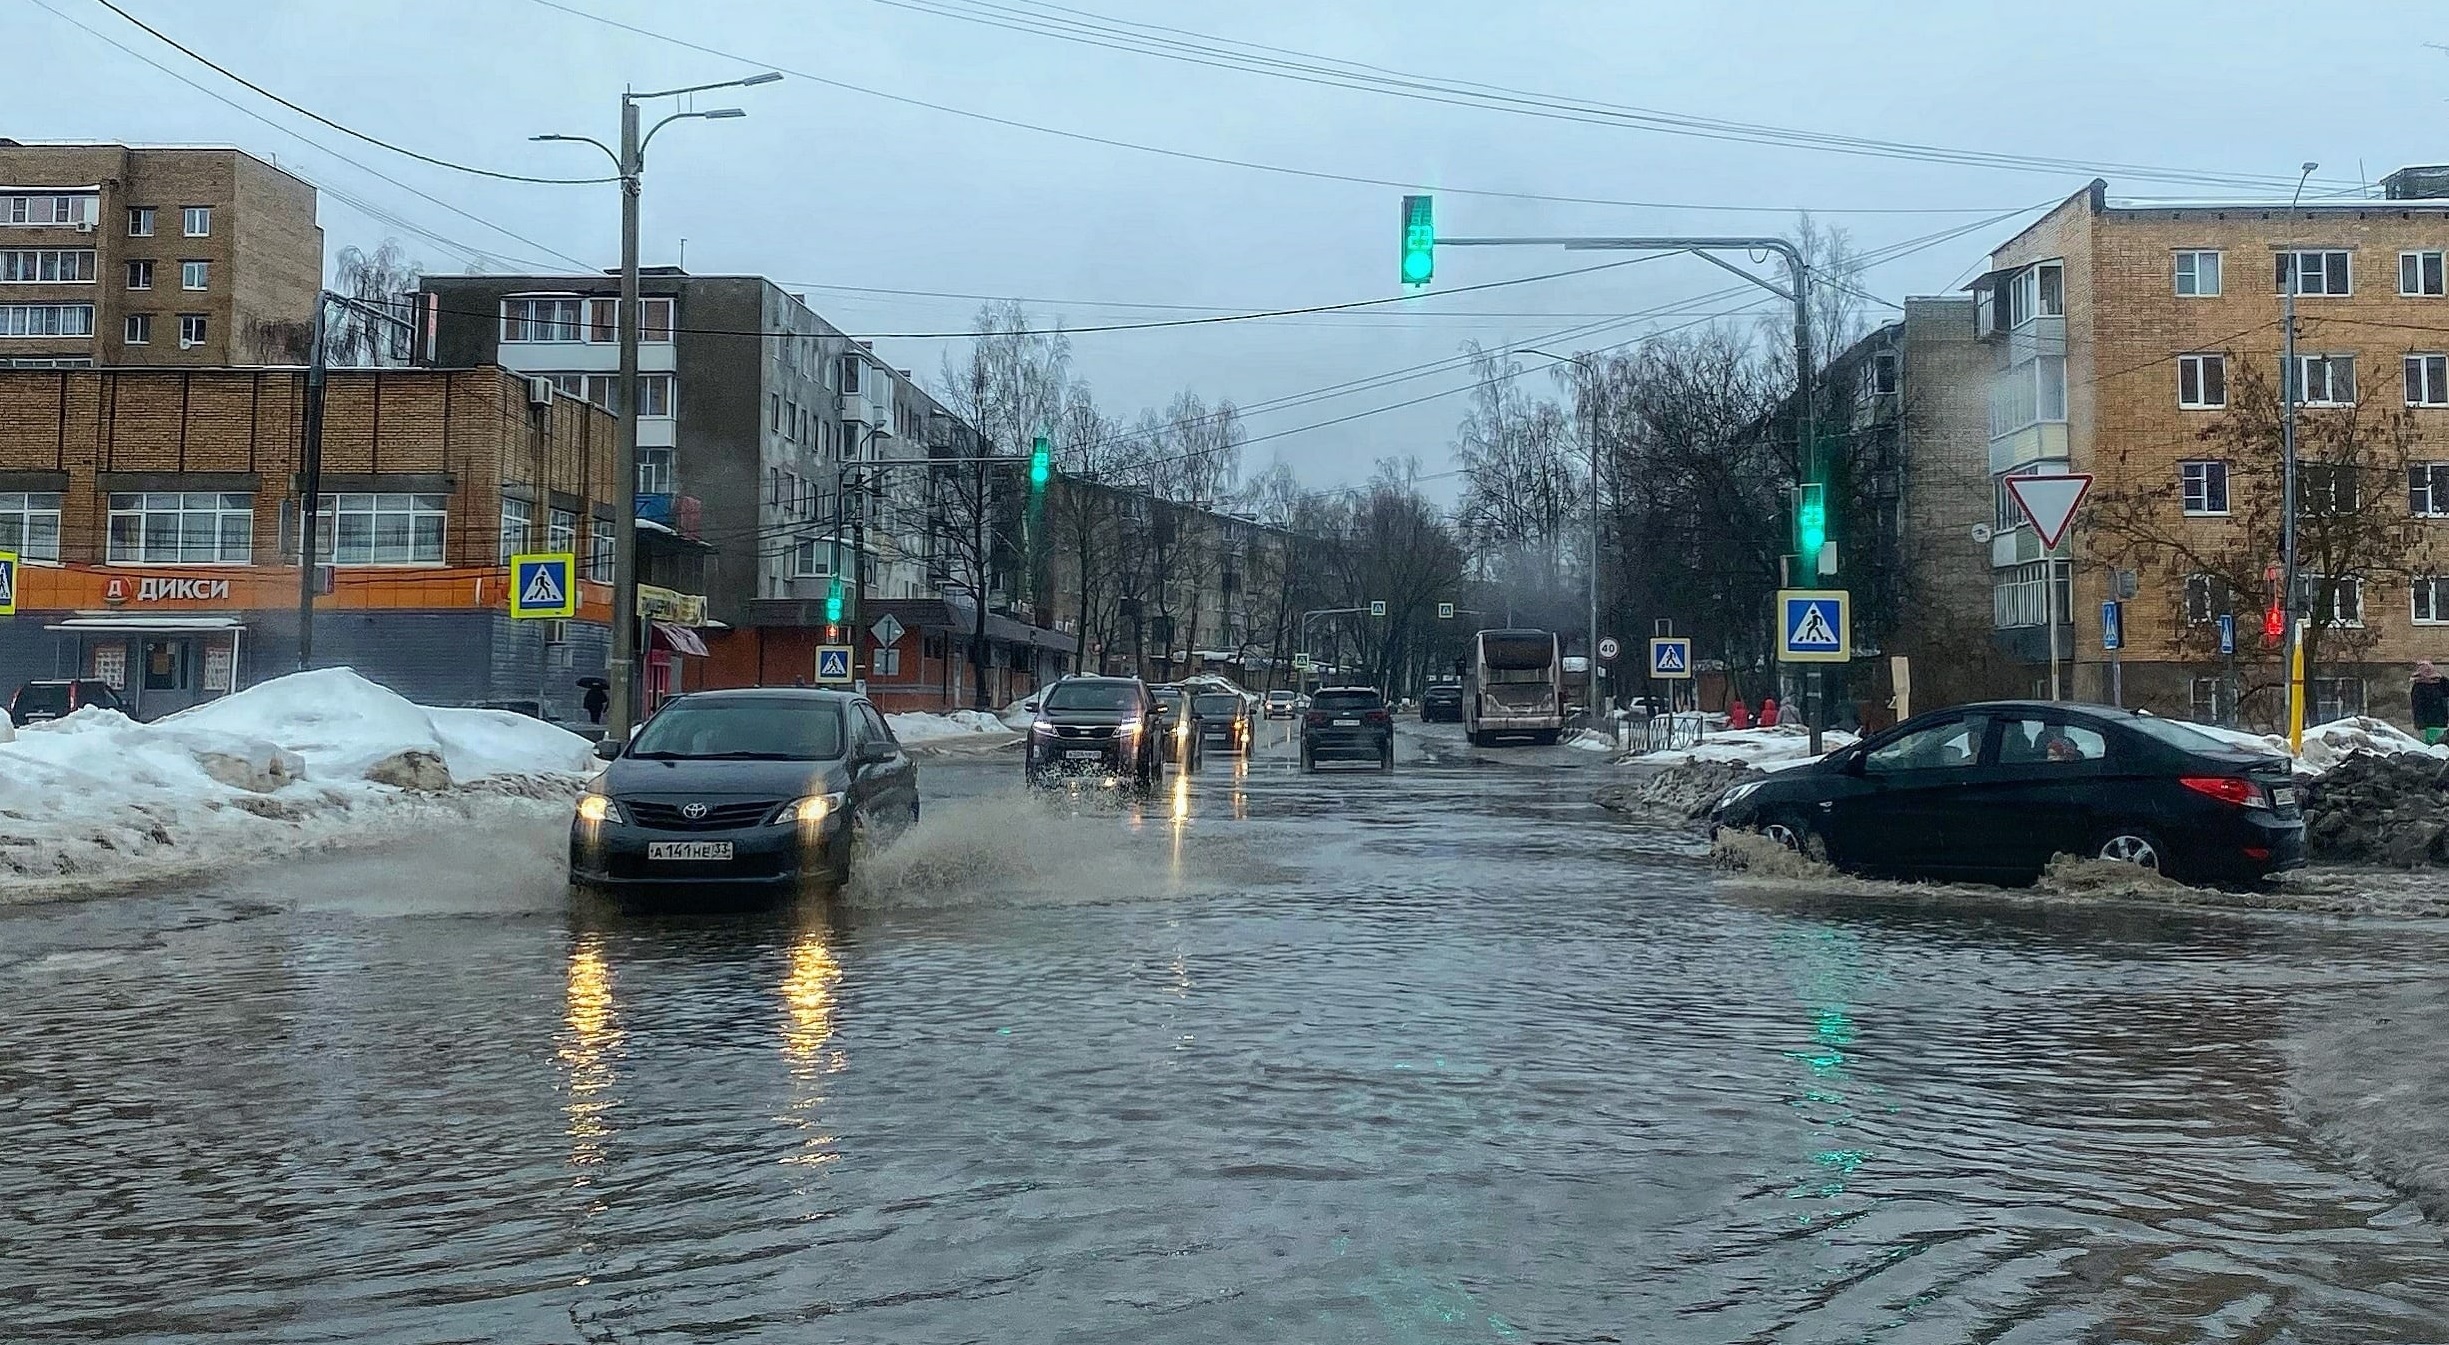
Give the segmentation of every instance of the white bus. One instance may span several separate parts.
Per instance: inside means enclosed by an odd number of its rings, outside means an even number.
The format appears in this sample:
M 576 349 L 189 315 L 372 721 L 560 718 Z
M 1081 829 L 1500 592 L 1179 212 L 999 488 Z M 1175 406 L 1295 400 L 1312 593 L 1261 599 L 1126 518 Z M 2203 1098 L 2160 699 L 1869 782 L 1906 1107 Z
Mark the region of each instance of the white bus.
M 1554 744 L 1560 736 L 1565 720 L 1565 690 L 1558 638 L 1552 631 L 1529 629 L 1495 629 L 1476 632 L 1466 670 L 1464 718 L 1467 741 L 1482 746 L 1501 736 L 1526 735 L 1539 744 Z

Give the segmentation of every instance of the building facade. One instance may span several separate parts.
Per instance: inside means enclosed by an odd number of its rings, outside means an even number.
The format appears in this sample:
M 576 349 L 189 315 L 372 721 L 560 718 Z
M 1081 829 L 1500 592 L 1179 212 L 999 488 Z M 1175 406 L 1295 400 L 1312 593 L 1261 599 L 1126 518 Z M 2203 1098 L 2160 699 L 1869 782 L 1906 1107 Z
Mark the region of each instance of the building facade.
M 1994 488 L 1990 572 L 1997 643 L 2026 669 L 2028 690 L 2046 689 L 2053 609 L 2069 694 L 2201 719 L 2269 725 L 2281 704 L 2276 649 L 2262 638 L 2264 612 L 2274 606 L 2282 515 L 2279 454 L 2284 289 L 2296 283 L 2298 439 L 2303 467 L 2297 520 L 2314 627 L 2309 714 L 2316 719 L 2367 712 L 2404 718 L 2410 662 L 2449 655 L 2449 384 L 2448 204 L 2431 175 L 2413 169 L 2389 179 L 2390 199 L 2182 206 L 2113 204 L 2097 181 L 1998 248 L 1974 290 L 1977 332 L 1992 350 L 1988 466 Z M 2091 472 L 2094 488 L 2065 544 L 2047 555 L 2004 486 L 2011 473 Z M 2102 606 L 2130 584 L 2119 651 L 2104 648 Z
M 241 150 L 212 148 L 133 148 L 122 145 L 23 144 L 0 139 L 0 367 L 162 366 L 196 368 L 305 362 L 313 309 L 323 281 L 323 246 L 314 187 Z
M 0 371 L 0 550 L 18 553 L 17 615 L 0 621 L 0 686 L 42 677 L 89 676 L 111 682 L 144 718 L 156 717 L 299 667 L 298 477 L 305 391 L 300 369 L 93 369 Z M 436 704 L 514 704 L 563 720 L 581 720 L 579 677 L 603 675 L 608 630 L 615 425 L 605 412 L 573 397 L 536 396 L 529 380 L 489 369 L 333 371 L 326 389 L 313 664 L 349 666 L 413 699 Z M 508 557 L 521 551 L 569 551 L 582 559 L 577 617 L 567 621 L 513 621 L 508 614 Z

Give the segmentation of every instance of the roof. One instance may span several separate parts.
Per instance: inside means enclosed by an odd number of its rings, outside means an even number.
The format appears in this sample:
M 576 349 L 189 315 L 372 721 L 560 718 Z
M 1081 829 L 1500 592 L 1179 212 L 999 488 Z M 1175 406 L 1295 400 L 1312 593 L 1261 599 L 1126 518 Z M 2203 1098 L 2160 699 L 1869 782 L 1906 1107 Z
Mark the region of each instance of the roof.
M 723 688 L 688 692 L 686 698 L 692 700 L 740 700 L 744 699 L 803 700 L 813 703 L 830 702 L 847 702 L 864 699 L 859 693 L 834 688 L 768 687 Z

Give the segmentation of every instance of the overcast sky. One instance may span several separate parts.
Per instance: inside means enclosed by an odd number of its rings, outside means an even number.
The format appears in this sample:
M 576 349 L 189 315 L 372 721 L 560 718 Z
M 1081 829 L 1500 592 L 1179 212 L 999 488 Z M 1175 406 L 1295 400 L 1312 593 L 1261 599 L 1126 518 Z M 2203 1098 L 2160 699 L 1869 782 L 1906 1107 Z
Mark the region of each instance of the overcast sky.
M 2064 197 L 2100 168 L 2116 195 L 2262 197 L 2309 158 L 2335 191 L 2407 163 L 2447 161 L 2448 19 L 2438 0 L 2360 0 L 2314 8 L 2271 0 L 2056 0 L 2048 5 L 1616 0 L 1247 0 L 1232 6 L 1129 0 L 662 0 L 565 0 L 568 5 L 745 59 L 634 34 L 531 0 L 116 0 L 124 9 L 256 83 L 352 128 L 441 158 L 535 176 L 592 176 L 609 165 L 591 148 L 527 142 L 547 130 L 614 139 L 620 87 L 664 88 L 779 68 L 806 76 L 726 96 L 750 117 L 669 127 L 648 155 L 643 255 L 701 273 L 762 273 L 799 292 L 854 334 L 952 332 L 967 327 L 975 300 L 884 295 L 847 287 L 1020 297 L 1071 328 L 1199 315 L 1154 305 L 1248 312 L 1396 295 L 1398 188 L 1218 164 L 1017 128 L 878 95 L 1183 153 L 1433 188 L 1440 234 L 1788 232 L 1802 207 L 1874 250 Z M 1752 292 L 1690 306 L 1736 282 L 1691 257 L 1445 298 L 1437 291 L 1594 265 L 1591 255 L 1514 248 L 1441 251 L 1430 295 L 1358 313 L 1075 337 L 1077 364 L 1112 413 L 1162 403 L 1183 387 L 1251 407 L 1252 469 L 1280 454 L 1316 485 L 1352 480 L 1390 453 L 1444 468 L 1461 395 L 1360 415 L 1467 385 L 1454 368 L 1320 398 L 1320 390 L 1451 359 L 1461 343 L 1611 347 L 1663 326 L 1769 299 Z M 328 250 L 398 238 L 433 271 L 600 267 L 618 261 L 614 189 L 501 183 L 424 165 L 313 124 L 171 50 L 92 0 L 8 0 L 17 77 L 0 82 L 0 133 L 17 138 L 236 143 L 317 183 Z M 1601 126 L 1289 80 L 992 27 L 1028 14 L 1080 23 L 1175 25 L 1174 44 L 1227 38 L 1434 79 L 1850 137 L 2073 162 L 2030 172 L 1677 135 L 1610 117 Z M 1882 264 L 1860 283 L 1888 298 L 1955 289 L 2023 216 Z M 930 379 L 948 342 L 894 335 L 879 350 Z M 2112 164 L 2233 177 L 2235 184 L 2150 180 Z M 1713 208 L 1580 204 L 1464 194 L 1464 190 Z

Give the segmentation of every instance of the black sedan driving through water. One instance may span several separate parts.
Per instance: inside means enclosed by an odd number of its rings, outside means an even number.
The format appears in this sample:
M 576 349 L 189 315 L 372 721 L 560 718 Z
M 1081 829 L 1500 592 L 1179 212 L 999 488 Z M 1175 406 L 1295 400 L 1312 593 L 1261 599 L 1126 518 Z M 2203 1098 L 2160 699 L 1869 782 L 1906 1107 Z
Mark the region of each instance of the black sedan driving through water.
M 1960 706 L 1917 717 L 1849 749 L 1726 791 L 1712 808 L 1711 829 L 1751 830 L 1849 869 L 1892 874 L 2030 881 L 2060 854 L 2130 863 L 2188 881 L 2254 882 L 2305 863 L 2304 824 L 2288 761 L 2169 720 L 2100 706 L 2005 702 Z

